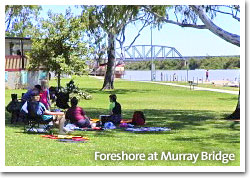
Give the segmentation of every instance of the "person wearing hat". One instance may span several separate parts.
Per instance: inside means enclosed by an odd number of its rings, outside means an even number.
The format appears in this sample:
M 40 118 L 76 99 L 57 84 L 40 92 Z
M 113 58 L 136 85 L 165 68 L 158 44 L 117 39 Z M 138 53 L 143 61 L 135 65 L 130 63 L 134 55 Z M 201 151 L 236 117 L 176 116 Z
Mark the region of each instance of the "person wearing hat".
M 46 108 L 43 103 L 40 102 L 40 92 L 39 92 L 35 90 L 31 92 L 31 100 L 25 102 L 21 109 L 21 111 L 26 112 L 24 113 L 29 114 L 29 111 L 33 113 L 39 118 L 43 119 L 44 121 L 49 120 L 53 120 L 53 124 L 56 126 L 59 126 L 59 134 L 64 134 L 68 133 L 64 130 L 65 117 L 64 112 L 52 112 L 46 109 Z

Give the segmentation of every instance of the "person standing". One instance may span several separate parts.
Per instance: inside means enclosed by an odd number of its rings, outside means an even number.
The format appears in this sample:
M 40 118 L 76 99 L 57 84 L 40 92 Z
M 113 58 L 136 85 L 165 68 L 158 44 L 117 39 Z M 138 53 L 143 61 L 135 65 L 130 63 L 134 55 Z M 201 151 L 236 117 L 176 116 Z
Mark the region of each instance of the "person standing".
M 46 80 L 42 80 L 41 83 L 41 88 L 42 90 L 40 94 L 40 102 L 43 103 L 47 110 L 50 110 L 50 96 L 47 82 Z
M 208 81 L 209 73 L 207 69 L 206 72 L 206 81 Z

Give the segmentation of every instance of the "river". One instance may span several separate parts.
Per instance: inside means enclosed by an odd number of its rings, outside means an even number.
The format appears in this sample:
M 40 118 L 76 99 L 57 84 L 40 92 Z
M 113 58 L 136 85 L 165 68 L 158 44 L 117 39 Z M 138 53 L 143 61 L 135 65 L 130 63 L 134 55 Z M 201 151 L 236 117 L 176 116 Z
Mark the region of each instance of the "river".
M 185 81 L 190 80 L 197 81 L 197 80 L 201 81 L 205 81 L 206 79 L 206 70 L 204 69 L 198 69 L 196 70 L 156 70 L 156 75 L 155 77 L 156 81 L 173 81 L 173 79 L 180 81 Z M 222 80 L 233 81 L 237 81 L 237 83 L 240 79 L 240 69 L 230 69 L 222 70 L 224 69 L 221 69 L 217 70 L 209 70 L 208 73 L 208 77 L 209 81 Z M 134 81 L 150 81 L 151 79 L 151 71 L 149 70 L 126 70 L 124 76 L 123 74 L 122 79 L 124 79 Z

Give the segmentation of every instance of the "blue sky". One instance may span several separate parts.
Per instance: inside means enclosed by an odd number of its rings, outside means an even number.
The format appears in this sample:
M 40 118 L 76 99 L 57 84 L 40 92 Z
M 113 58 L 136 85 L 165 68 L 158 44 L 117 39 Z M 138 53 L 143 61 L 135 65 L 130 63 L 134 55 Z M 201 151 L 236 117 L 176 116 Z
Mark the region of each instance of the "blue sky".
M 222 39 L 218 37 L 208 30 L 202 30 L 191 28 L 183 28 L 175 25 L 169 24 L 164 24 L 161 30 L 153 29 L 153 45 L 161 45 L 174 47 L 184 56 L 205 56 L 234 55 L 240 55 L 240 48 L 227 42 Z M 213 22 L 218 25 L 222 28 L 232 33 L 240 35 L 240 23 L 233 19 L 227 15 L 218 15 Z M 151 45 L 151 37 L 150 26 L 142 31 L 140 36 L 133 45 Z M 133 40 L 137 33 L 142 26 L 138 24 L 136 25 L 129 25 L 126 31 L 126 37 L 125 46 L 130 44 Z M 69 5 L 59 5 L 55 6 L 47 5 L 43 5 L 43 10 L 40 16 L 46 17 L 49 9 L 56 13 L 64 13 L 68 6 Z M 80 14 L 81 10 L 71 6 L 72 11 L 77 14 Z M 117 47 L 119 46 L 117 42 Z

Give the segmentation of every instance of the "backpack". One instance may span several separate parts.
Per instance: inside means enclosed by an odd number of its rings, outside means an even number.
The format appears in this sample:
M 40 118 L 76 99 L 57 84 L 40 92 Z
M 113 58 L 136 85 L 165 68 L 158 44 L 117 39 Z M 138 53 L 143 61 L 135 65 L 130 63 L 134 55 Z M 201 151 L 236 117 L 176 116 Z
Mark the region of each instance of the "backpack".
M 145 117 L 143 112 L 141 111 L 135 111 L 133 115 L 132 122 L 132 124 L 137 125 L 144 125 L 145 123 Z

